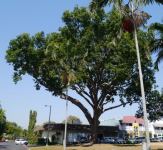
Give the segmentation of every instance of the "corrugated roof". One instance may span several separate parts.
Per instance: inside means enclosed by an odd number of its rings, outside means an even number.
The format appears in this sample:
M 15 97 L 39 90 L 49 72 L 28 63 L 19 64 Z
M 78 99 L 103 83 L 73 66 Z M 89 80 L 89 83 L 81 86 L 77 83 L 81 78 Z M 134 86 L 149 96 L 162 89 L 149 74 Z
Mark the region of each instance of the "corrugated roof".
M 134 116 L 124 116 L 122 122 L 123 123 L 138 123 L 144 125 L 144 120 L 141 118 L 137 118 Z

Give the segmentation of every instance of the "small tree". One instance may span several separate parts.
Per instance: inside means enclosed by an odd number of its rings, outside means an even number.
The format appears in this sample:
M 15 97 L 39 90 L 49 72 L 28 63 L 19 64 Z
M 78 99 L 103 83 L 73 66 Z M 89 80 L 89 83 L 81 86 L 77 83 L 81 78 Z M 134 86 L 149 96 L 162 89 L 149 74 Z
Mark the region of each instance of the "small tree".
M 82 123 L 80 119 L 78 117 L 74 116 L 70 116 L 72 115 L 68 116 L 67 121 L 68 124 L 81 124 Z M 64 119 L 63 124 L 65 121 Z
M 18 126 L 17 123 L 8 121 L 6 123 L 6 131 L 5 129 L 6 134 L 9 139 L 14 139 L 20 137 L 25 137 L 24 134 L 22 127 Z
M 1 107 L 0 105 L 0 139 L 1 139 L 4 132 L 5 132 L 6 124 L 6 119 L 5 112 Z
M 37 136 L 34 132 L 34 129 L 36 124 L 37 112 L 35 111 L 30 110 L 29 118 L 28 133 L 28 139 L 30 144 L 33 144 L 37 142 Z

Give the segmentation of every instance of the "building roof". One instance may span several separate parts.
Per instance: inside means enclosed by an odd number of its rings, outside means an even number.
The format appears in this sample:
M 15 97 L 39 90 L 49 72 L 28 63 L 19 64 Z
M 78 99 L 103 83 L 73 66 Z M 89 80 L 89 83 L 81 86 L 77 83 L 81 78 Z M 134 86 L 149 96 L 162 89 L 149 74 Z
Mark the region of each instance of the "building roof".
M 122 120 L 122 123 L 138 123 L 144 125 L 144 120 L 141 118 L 137 118 L 134 116 L 124 116 Z
M 154 125 L 153 123 L 154 127 L 163 127 L 163 124 L 159 123 L 154 123 Z
M 102 126 L 119 126 L 119 120 L 113 119 L 109 119 L 107 120 L 101 121 L 100 124 Z
M 39 125 L 35 126 L 34 130 L 35 132 L 39 131 L 43 131 L 44 129 L 43 125 Z

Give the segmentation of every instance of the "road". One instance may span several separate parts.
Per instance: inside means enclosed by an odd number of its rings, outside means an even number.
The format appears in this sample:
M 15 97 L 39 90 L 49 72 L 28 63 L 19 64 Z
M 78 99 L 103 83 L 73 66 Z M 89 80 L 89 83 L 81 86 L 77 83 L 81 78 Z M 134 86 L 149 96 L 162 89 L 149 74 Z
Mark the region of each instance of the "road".
M 28 148 L 24 145 L 17 145 L 13 142 L 0 142 L 0 150 L 28 150 Z

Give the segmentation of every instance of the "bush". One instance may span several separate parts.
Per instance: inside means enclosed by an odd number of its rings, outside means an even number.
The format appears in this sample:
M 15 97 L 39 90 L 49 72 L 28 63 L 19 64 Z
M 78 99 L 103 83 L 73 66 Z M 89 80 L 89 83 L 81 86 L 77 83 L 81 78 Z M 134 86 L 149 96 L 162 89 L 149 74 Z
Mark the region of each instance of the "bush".
M 38 138 L 37 144 L 40 145 L 46 145 L 46 139 L 44 138 Z

